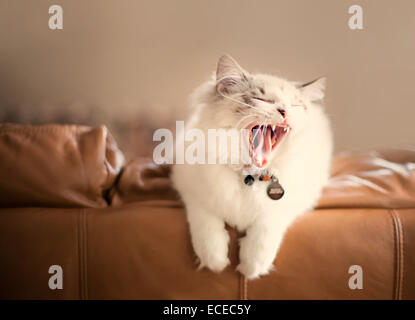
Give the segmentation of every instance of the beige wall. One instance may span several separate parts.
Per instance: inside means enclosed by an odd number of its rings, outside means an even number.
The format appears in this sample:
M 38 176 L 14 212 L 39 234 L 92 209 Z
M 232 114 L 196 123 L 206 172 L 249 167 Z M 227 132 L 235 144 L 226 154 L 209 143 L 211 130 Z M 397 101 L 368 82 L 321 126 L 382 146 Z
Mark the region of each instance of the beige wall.
M 309 80 L 321 75 L 329 77 L 326 104 L 333 123 L 337 150 L 414 146 L 415 128 L 413 124 L 415 115 L 414 92 L 415 68 L 415 0 L 346 1 L 342 0 L 249 1 L 245 0 L 199 1 L 160 1 L 0 0 L 0 117 L 1 121 L 46 122 L 61 119 L 93 123 L 104 122 L 111 125 L 132 119 L 136 122 L 145 117 L 154 127 L 171 124 L 174 119 L 183 119 L 190 91 L 210 75 L 220 54 L 224 52 L 230 53 L 248 70 L 278 73 L 292 80 Z M 364 31 L 352 31 L 348 29 L 348 7 L 353 4 L 362 4 L 364 11 Z M 48 29 L 48 7 L 53 4 L 62 4 L 64 12 L 64 30 L 54 31 Z

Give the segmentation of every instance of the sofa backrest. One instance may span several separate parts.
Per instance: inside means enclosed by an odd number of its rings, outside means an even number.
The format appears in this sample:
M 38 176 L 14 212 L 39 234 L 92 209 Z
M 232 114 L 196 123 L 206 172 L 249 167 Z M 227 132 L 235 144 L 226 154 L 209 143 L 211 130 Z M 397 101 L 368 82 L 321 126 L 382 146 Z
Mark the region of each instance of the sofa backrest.
M 104 207 L 108 205 L 105 197 L 106 193 L 112 186 L 124 163 L 124 157 L 105 126 L 94 128 L 84 126 L 68 125 L 47 125 L 33 126 L 9 124 L 0 124 L 0 207 L 25 207 L 29 206 L 56 207 Z

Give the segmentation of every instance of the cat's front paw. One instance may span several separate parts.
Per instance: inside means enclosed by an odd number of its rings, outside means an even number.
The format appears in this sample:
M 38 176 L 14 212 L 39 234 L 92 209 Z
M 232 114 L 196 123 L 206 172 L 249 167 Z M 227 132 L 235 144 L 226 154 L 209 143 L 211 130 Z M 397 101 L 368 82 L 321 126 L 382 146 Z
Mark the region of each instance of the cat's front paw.
M 224 229 L 216 234 L 212 233 L 209 239 L 194 239 L 196 244 L 195 249 L 200 263 L 198 270 L 206 267 L 212 271 L 216 272 L 220 272 L 224 270 L 230 263 L 228 256 L 228 251 L 229 235 Z
M 252 280 L 260 277 L 260 276 L 268 274 L 274 267 L 273 264 L 263 265 L 257 264 L 259 263 L 242 263 L 237 266 L 236 270 L 243 274 L 248 280 Z
M 202 268 L 206 267 L 212 271 L 218 273 L 224 270 L 230 263 L 230 262 L 229 258 L 225 256 L 225 257 L 217 255 L 212 256 L 212 255 L 207 258 L 203 258 L 202 260 L 199 256 L 199 259 L 200 263 L 198 269 L 202 269 Z
M 238 265 L 236 270 L 243 274 L 247 279 L 251 280 L 267 274 L 274 268 L 273 262 L 275 257 L 274 251 L 255 244 L 249 242 L 247 238 L 241 240 L 240 260 L 240 264 Z

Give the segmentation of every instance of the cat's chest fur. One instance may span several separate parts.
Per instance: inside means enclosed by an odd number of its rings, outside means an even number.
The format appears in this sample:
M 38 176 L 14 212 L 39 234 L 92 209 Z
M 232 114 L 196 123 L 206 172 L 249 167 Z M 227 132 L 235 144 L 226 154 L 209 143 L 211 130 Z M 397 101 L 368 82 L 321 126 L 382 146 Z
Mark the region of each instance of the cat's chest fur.
M 248 185 L 244 183 L 245 176 L 239 171 L 235 171 L 227 166 L 219 165 L 212 165 L 200 166 L 196 169 L 199 183 L 196 185 L 198 195 L 204 194 L 206 197 L 205 205 L 211 213 L 222 219 L 228 224 L 242 231 L 249 227 L 256 219 L 267 215 L 284 214 L 283 209 L 290 200 L 293 186 L 291 183 L 284 186 L 283 182 L 289 180 L 289 172 L 294 169 L 287 167 L 291 164 L 282 162 L 269 168 L 274 173 L 279 175 L 278 177 L 285 191 L 285 195 L 279 200 L 273 200 L 268 196 L 267 191 L 270 181 L 259 181 L 258 176 L 252 185 Z M 284 166 L 287 168 L 285 175 L 284 173 Z

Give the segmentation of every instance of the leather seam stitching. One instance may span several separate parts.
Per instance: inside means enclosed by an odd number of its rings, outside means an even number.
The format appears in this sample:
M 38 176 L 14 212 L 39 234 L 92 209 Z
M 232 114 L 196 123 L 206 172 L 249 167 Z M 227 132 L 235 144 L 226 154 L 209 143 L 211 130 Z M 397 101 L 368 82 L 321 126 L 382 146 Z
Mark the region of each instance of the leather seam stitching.
M 240 275 L 240 299 L 243 300 L 248 300 L 248 296 L 247 292 L 248 290 L 248 286 L 246 278 L 241 273 Z
M 406 258 L 405 249 L 405 236 L 404 229 L 402 223 L 402 221 L 400 215 L 396 212 L 398 220 L 400 225 L 401 231 L 401 238 L 402 256 L 401 271 L 402 275 L 401 284 L 401 298 L 402 300 L 404 295 L 404 291 L 405 285 L 404 287 L 405 273 L 406 270 L 405 265 Z
M 84 209 L 81 209 L 78 216 L 78 251 L 79 267 L 79 271 L 80 289 L 79 287 L 80 295 L 80 299 L 83 300 L 84 298 L 84 271 L 83 273 L 84 268 L 83 247 L 83 226 L 82 222 L 83 212 Z
M 87 231 L 88 233 L 87 226 L 87 220 L 86 211 L 87 210 L 83 209 L 83 220 L 84 234 L 83 243 L 84 249 L 83 253 L 84 257 L 84 295 L 85 299 L 88 299 L 88 275 L 87 248 Z
M 399 271 L 399 286 L 398 299 L 400 300 L 402 299 L 403 291 L 404 272 L 405 270 L 404 266 L 405 258 L 405 257 L 404 236 L 402 224 L 399 214 L 394 208 L 392 211 L 396 219 L 399 233 L 399 254 L 400 252 L 399 259 L 400 257 L 399 266 L 400 266 Z
M 398 281 L 398 277 L 399 271 L 398 273 L 399 265 L 399 256 L 398 243 L 398 239 L 396 221 L 393 213 L 392 210 L 389 210 L 390 215 L 392 222 L 393 234 L 393 238 L 394 254 L 393 252 L 394 258 L 394 273 L 393 277 L 394 281 L 393 284 L 393 288 L 392 299 L 395 300 L 397 299 Z
M 394 291 L 393 298 L 396 300 L 402 300 L 403 271 L 403 265 L 404 257 L 403 240 L 402 227 L 401 222 L 399 216 L 395 210 L 391 209 L 389 211 L 391 215 L 393 223 L 394 235 L 395 260 L 394 286 Z
M 79 299 L 82 299 L 82 268 L 80 244 L 80 219 L 82 212 L 82 210 L 79 210 L 78 214 L 76 217 L 76 236 L 77 246 L 76 246 L 78 262 L 78 269 L 79 293 Z
M 246 276 L 243 276 L 244 284 L 244 300 L 248 300 L 248 280 L 244 277 Z

